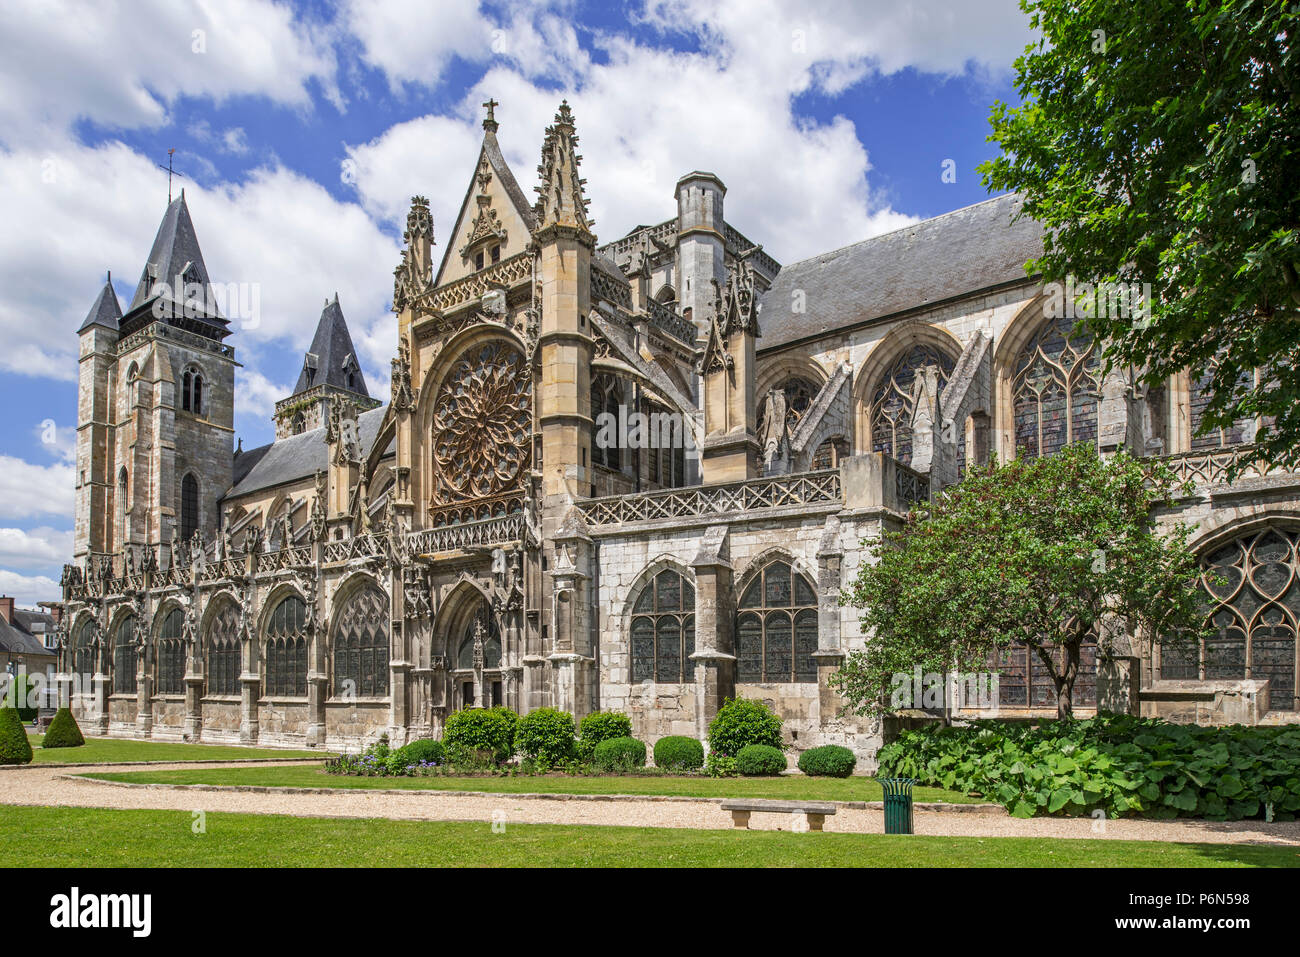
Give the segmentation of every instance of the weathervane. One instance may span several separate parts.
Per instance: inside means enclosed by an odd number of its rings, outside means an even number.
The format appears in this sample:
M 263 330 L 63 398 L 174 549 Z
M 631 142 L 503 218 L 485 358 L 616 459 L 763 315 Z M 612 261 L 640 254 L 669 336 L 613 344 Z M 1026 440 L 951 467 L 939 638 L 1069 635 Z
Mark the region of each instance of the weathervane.
M 165 167 L 157 163 L 159 169 L 165 169 L 168 173 L 168 201 L 170 206 L 172 200 L 172 176 L 184 178 L 185 175 L 173 169 L 173 156 L 176 151 L 175 148 L 170 148 L 168 151 L 169 162 Z

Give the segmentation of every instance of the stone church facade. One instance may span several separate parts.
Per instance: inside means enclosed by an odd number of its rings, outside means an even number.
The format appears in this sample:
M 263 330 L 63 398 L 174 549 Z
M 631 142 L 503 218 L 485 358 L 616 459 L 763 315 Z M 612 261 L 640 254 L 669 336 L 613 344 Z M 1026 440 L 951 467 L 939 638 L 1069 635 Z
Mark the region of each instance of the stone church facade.
M 1041 231 L 1008 195 L 784 267 L 725 220 L 725 184 L 707 171 L 677 181 L 675 216 L 600 246 L 588 217 L 573 117 L 564 103 L 545 133 L 533 203 L 502 157 L 491 103 L 477 163 L 440 257 L 426 199 L 413 198 L 395 276 L 390 401 L 370 397 L 337 296 L 327 302 L 293 394 L 276 405 L 276 441 L 247 451 L 232 436 L 236 362 L 228 322 L 203 294 L 211 285 L 183 195 L 170 205 L 126 313 L 107 283 L 81 328 L 75 557 L 65 571 L 60 641 L 74 709 L 96 733 L 221 742 L 354 747 L 386 732 L 394 742 L 439 734 L 447 715 L 463 707 L 626 711 L 639 738 L 703 734 L 722 700 L 734 696 L 763 697 L 782 715 L 792 748 L 847 743 L 872 765 L 884 728 L 847 714 L 828 680 L 862 637 L 855 610 L 838 605 L 871 540 L 975 463 L 1086 441 L 1163 457 L 1196 488 L 1159 520 L 1196 520 L 1198 552 L 1232 584 L 1207 596 L 1218 633 L 1198 657 L 1169 661 L 1136 636 L 1101 661 L 1092 648 L 1075 697 L 1085 712 L 1098 706 L 1210 723 L 1296 720 L 1300 477 L 1254 463 L 1251 422 L 1211 436 L 1197 434 L 1205 397 L 1194 374 L 1146 391 L 1118 372 L 1102 377 L 1096 345 L 1051 315 L 1050 298 L 1022 266 L 1041 249 Z M 999 715 L 1054 714 L 1054 694 L 1038 665 L 1024 652 L 1002 661 Z M 1232 462 L 1247 463 L 1241 478 L 1224 480 Z

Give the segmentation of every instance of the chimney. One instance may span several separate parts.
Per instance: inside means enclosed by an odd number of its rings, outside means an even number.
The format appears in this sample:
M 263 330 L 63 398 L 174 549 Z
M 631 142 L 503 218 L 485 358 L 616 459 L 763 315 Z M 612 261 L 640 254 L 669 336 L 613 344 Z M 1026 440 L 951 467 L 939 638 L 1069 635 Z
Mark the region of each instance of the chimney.
M 14 598 L 9 596 L 0 596 L 0 615 L 6 624 L 12 624 L 14 611 Z

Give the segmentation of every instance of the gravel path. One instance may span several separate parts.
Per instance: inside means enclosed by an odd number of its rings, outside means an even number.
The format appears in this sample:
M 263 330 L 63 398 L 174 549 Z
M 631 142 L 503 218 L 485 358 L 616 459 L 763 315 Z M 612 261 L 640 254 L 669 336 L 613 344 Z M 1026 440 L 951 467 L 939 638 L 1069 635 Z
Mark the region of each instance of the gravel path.
M 506 794 L 488 796 L 442 791 L 414 791 L 396 794 L 356 791 L 325 793 L 261 792 L 157 785 L 129 787 L 68 777 L 69 770 L 49 764 L 0 772 L 0 804 L 283 814 L 293 816 L 475 821 L 488 822 L 503 819 L 507 822 L 724 829 L 732 828 L 731 815 L 712 800 L 563 799 Z M 1023 820 L 1000 814 L 935 812 L 918 809 L 914 815 L 917 834 L 986 837 L 1104 838 L 1217 843 L 1258 843 L 1300 846 L 1300 823 L 1109 820 L 1046 818 Z M 825 822 L 826 831 L 883 833 L 883 816 L 881 810 L 842 808 Z M 793 823 L 791 816 L 756 812 L 749 821 L 752 829 L 790 830 Z M 150 765 L 152 771 L 195 766 L 188 763 Z M 130 764 L 100 768 L 105 771 L 132 770 Z M 213 761 L 204 767 L 224 766 Z M 256 767 L 246 762 L 235 766 Z

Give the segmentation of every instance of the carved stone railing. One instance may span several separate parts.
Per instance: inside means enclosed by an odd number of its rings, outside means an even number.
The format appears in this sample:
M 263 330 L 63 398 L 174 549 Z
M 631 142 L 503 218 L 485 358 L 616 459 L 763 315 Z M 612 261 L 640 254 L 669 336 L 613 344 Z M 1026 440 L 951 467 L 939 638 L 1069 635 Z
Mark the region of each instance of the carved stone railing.
M 674 338 L 688 345 L 693 345 L 697 336 L 697 330 L 693 323 L 679 315 L 667 306 L 653 299 L 649 299 L 646 304 L 646 310 L 652 324 Z
M 447 284 L 432 291 L 421 305 L 431 310 L 446 311 L 466 303 L 480 299 L 486 293 L 497 286 L 510 286 L 529 276 L 532 268 L 532 255 L 526 251 L 505 259 L 471 275 Z
M 590 272 L 591 298 L 593 302 L 600 298 L 629 311 L 632 307 L 631 286 L 624 280 L 610 275 L 599 268 L 593 267 Z
M 1172 470 L 1180 482 L 1190 482 L 1198 486 L 1204 486 L 1228 484 L 1230 473 L 1235 473 L 1236 479 L 1257 478 L 1286 471 L 1261 459 L 1257 447 L 1253 445 L 1242 445 L 1232 447 L 1190 451 L 1162 457 L 1158 459 Z
M 407 541 L 409 551 L 415 554 L 427 554 L 450 551 L 467 547 L 499 544 L 521 540 L 526 528 L 522 512 L 509 515 L 483 520 L 459 523 L 409 533 Z
M 842 497 L 839 469 L 826 470 L 733 483 L 692 487 L 590 499 L 576 503 L 592 526 L 656 520 L 744 513 L 767 509 L 841 503 Z
M 281 548 L 275 551 L 261 552 L 257 557 L 256 569 L 258 573 L 263 573 L 276 571 L 291 567 L 310 565 L 313 561 L 311 545 L 303 545 Z
M 909 506 L 930 500 L 930 481 L 928 476 L 922 474 L 899 462 L 895 462 L 895 493 L 896 501 L 902 505 Z
M 349 561 L 355 559 L 380 557 L 387 554 L 387 535 L 383 533 L 367 533 L 340 540 L 327 542 L 324 547 L 324 562 L 331 563 Z M 310 546 L 298 546 L 303 549 Z

